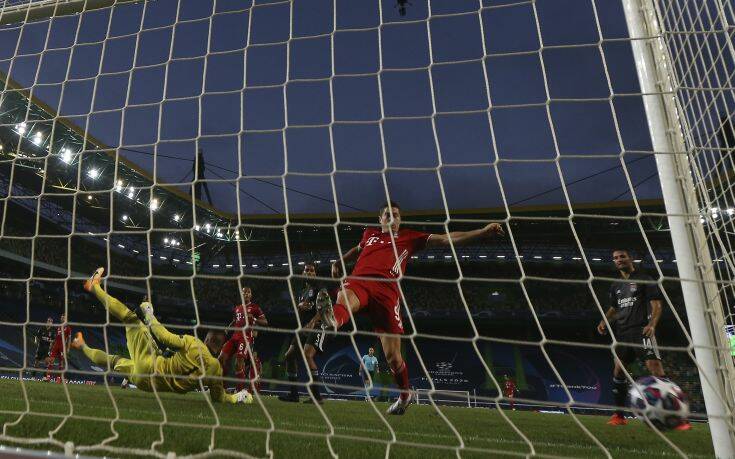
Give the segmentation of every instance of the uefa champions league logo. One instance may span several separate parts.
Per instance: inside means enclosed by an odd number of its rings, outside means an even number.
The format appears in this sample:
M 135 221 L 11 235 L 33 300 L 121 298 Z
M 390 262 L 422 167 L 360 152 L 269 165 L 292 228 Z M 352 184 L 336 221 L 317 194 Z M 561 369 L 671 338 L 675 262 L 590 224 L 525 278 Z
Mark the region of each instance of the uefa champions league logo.
M 446 372 L 451 370 L 453 366 L 452 362 L 443 361 L 445 362 L 437 362 L 436 365 L 436 369 L 441 372 Z

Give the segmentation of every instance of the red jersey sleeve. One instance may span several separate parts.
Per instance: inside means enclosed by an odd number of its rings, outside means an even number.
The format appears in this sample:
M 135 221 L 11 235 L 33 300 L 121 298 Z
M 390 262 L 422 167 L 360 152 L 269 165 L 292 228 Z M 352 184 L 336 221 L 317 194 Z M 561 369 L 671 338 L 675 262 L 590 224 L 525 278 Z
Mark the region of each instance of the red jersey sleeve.
M 252 310 L 252 314 L 253 316 L 256 320 L 265 317 L 265 315 L 259 305 L 255 304 L 254 303 Z
M 422 250 L 426 247 L 428 240 L 431 236 L 431 234 L 417 231 L 413 230 L 408 230 L 407 233 L 412 249 L 412 253 L 418 251 Z

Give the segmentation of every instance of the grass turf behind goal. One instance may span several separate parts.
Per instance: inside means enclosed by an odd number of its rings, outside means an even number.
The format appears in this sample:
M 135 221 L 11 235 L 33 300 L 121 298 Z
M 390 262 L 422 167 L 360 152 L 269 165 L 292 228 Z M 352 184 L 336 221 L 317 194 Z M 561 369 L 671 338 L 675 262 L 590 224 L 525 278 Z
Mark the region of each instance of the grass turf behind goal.
M 333 433 L 315 407 L 281 402 L 270 396 L 262 396 L 254 405 L 216 405 L 216 418 L 201 395 L 159 394 L 162 406 L 158 405 L 155 395 L 138 391 L 98 386 L 68 385 L 68 398 L 62 385 L 26 381 L 30 408 L 25 405 L 20 382 L 5 380 L 0 382 L 0 423 L 18 421 L 8 426 L 5 435 L 26 439 L 39 438 L 42 442 L 17 446 L 61 451 L 64 442 L 73 441 L 76 447 L 99 444 L 107 439 L 109 449 L 91 449 L 80 454 L 121 457 L 166 456 L 170 451 L 182 456 L 208 452 L 208 445 L 223 453 L 264 457 L 269 447 L 277 457 L 329 457 L 329 444 L 340 457 L 383 457 L 387 448 L 395 456 L 420 458 L 453 457 L 458 449 L 462 457 L 521 456 L 533 453 L 543 456 L 566 457 L 605 457 L 603 451 L 584 434 L 571 416 L 527 411 L 504 411 L 533 447 L 514 431 L 498 410 L 485 408 L 440 407 L 441 413 L 450 420 L 457 432 L 451 431 L 432 406 L 415 406 L 406 416 L 388 419 L 397 436 L 394 440 L 381 418 L 363 401 L 327 401 L 323 407 L 334 428 Z M 634 420 L 627 426 L 612 429 L 605 425 L 605 417 L 580 415 L 579 419 L 615 457 L 636 458 L 673 457 L 678 455 L 643 423 Z M 714 457 L 707 424 L 697 422 L 689 432 L 671 432 L 664 434 L 690 457 Z M 52 437 L 58 444 L 47 444 L 48 432 L 58 429 Z M 115 412 L 110 396 L 114 397 L 120 412 Z M 388 404 L 376 402 L 377 407 L 383 411 Z M 0 437 L 8 445 L 15 444 Z

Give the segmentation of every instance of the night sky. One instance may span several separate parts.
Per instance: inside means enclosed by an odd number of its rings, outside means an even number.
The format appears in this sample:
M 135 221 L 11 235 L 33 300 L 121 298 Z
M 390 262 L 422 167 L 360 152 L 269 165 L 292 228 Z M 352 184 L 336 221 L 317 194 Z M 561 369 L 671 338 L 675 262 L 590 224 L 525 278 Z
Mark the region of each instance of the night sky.
M 229 212 L 237 210 L 237 184 L 242 213 L 333 213 L 335 196 L 341 211 L 374 211 L 386 198 L 386 191 L 408 211 L 443 210 L 445 205 L 454 210 L 502 207 L 504 199 L 514 210 L 529 206 L 567 203 L 560 184 L 566 183 L 572 205 L 631 200 L 631 189 L 621 166 L 621 151 L 638 199 L 659 198 L 660 191 L 649 139 L 622 8 L 619 1 L 595 0 L 482 1 L 415 1 L 401 17 L 393 1 L 301 0 L 294 2 L 235 1 L 187 0 L 156 0 L 0 29 L 0 69 L 64 116 L 156 176 L 158 183 L 188 182 L 197 145 L 205 150 L 208 179 L 226 180 L 210 183 L 216 207 Z

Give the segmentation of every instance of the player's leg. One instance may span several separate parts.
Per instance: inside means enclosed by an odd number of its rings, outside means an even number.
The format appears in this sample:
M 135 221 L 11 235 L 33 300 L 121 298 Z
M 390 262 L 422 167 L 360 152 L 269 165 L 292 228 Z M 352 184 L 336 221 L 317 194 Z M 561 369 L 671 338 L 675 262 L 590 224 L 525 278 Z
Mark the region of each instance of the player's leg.
M 47 359 L 47 370 L 45 380 L 50 381 L 52 377 L 51 373 L 58 357 L 60 356 L 61 352 L 61 346 L 54 342 L 54 344 L 49 352 L 49 355 Z
M 232 336 L 223 346 L 218 357 L 223 373 L 223 377 L 227 377 L 230 369 L 231 360 L 233 356 L 236 352 L 240 341 Z
M 628 379 L 624 368 L 632 362 L 635 358 L 635 350 L 627 346 L 620 347 L 619 343 L 615 350 L 613 377 L 613 385 L 612 390 L 614 403 L 617 408 L 608 422 L 609 425 L 623 425 L 627 424 L 624 415 L 624 409 L 628 394 Z
M 254 392 L 259 392 L 261 388 L 260 375 L 261 375 L 262 365 L 261 361 L 257 352 L 252 352 L 252 362 L 250 367 L 249 376 L 252 382 L 252 386 Z
M 411 401 L 412 397 L 410 390 L 407 364 L 403 358 L 401 352 L 401 339 L 400 335 L 382 335 L 380 338 L 382 347 L 389 367 L 393 375 L 394 380 L 400 391 L 399 399 L 388 409 L 388 414 L 396 414 L 400 415 L 404 413 Z
M 138 321 L 134 313 L 126 306 L 121 302 L 107 293 L 100 285 L 102 276 L 104 273 L 104 268 L 100 267 L 93 274 L 84 284 L 84 289 L 93 294 L 114 317 L 126 324 L 134 323 Z
M 244 343 L 243 341 L 240 345 L 243 348 L 235 355 L 235 377 L 237 381 L 236 384 L 236 390 L 240 391 L 245 388 L 246 382 L 246 367 L 249 362 L 250 358 Z
M 299 402 L 298 387 L 298 368 L 297 353 L 298 343 L 296 337 L 294 337 L 284 356 L 284 361 L 288 379 L 290 385 L 288 394 L 279 395 L 279 400 L 290 402 Z
M 368 293 L 361 287 L 359 283 L 353 281 L 345 283 L 338 293 L 336 302 L 333 306 L 333 311 L 335 322 L 335 328 L 338 329 L 350 320 L 350 315 L 359 311 L 362 305 L 367 304 Z
M 308 389 L 311 396 L 305 402 L 316 402 L 320 404 L 323 403 L 321 388 L 324 385 L 317 365 L 315 361 L 315 357 L 317 353 L 317 347 L 314 345 L 320 342 L 322 343 L 326 333 L 322 330 L 311 332 L 315 334 L 304 347 L 304 356 L 311 375 L 312 383 L 308 385 Z
M 643 347 L 640 351 L 646 367 L 650 374 L 657 377 L 665 377 L 665 372 L 661 360 L 660 354 L 655 337 L 655 336 L 649 338 L 644 336 L 642 342 Z
M 133 364 L 132 360 L 116 355 L 110 355 L 101 350 L 93 348 L 87 345 L 81 332 L 78 332 L 73 339 L 71 343 L 71 348 L 82 351 L 92 362 L 101 367 L 108 368 L 114 371 L 125 374 L 128 377 L 133 368 Z

